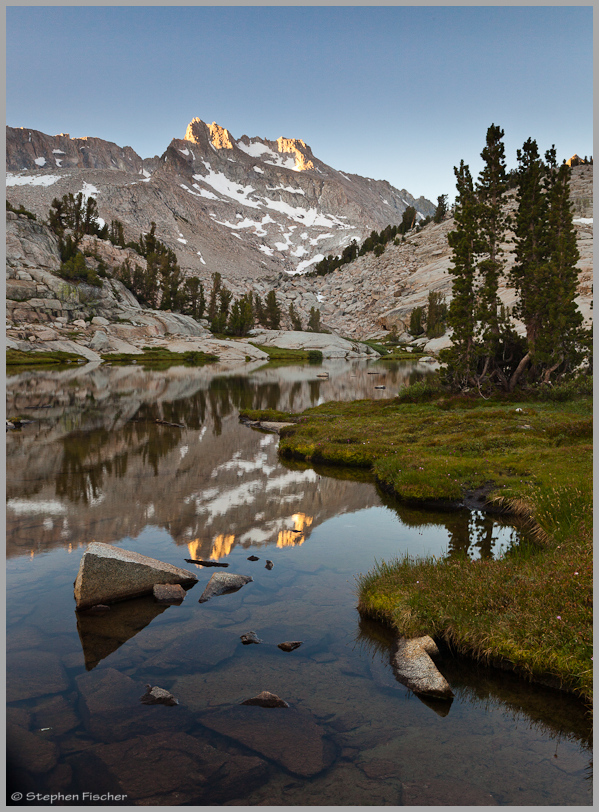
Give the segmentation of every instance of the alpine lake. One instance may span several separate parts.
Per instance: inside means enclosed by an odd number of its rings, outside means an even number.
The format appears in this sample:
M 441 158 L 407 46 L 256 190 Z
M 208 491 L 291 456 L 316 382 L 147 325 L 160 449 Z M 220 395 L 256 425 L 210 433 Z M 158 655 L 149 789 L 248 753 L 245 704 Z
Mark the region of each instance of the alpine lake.
M 318 469 L 277 459 L 277 435 L 250 428 L 239 421 L 240 408 L 299 410 L 331 400 L 392 397 L 402 387 L 429 374 L 430 365 L 415 362 L 375 363 L 367 360 L 325 360 L 322 365 L 172 367 L 162 371 L 92 364 L 51 371 L 24 371 L 7 377 L 7 415 L 25 418 L 18 428 L 7 432 L 7 700 L 9 805 L 49 805 L 41 796 L 57 795 L 54 805 L 318 805 L 391 806 L 592 805 L 592 730 L 584 708 L 574 697 L 444 652 L 434 661 L 456 693 L 453 702 L 422 700 L 397 681 L 391 669 L 394 634 L 358 615 L 356 576 L 401 554 L 500 557 L 524 532 L 514 523 L 465 508 L 446 512 L 413 509 L 382 493 L 367 472 L 338 468 Z M 193 571 L 199 579 L 180 605 L 157 604 L 152 596 L 119 602 L 103 615 L 76 614 L 73 587 L 83 552 L 91 541 L 108 543 Z M 236 592 L 197 602 L 214 572 L 249 575 L 253 580 Z M 179 701 L 175 706 L 141 704 L 146 685 L 164 687 Z M 240 705 L 264 690 L 280 696 L 290 708 L 265 708 Z M 230 565 L 224 570 L 187 563 L 186 559 L 209 559 Z M 239 637 L 252 630 L 261 643 L 244 645 Z M 301 641 L 301 646 L 287 653 L 277 646 L 284 641 Z

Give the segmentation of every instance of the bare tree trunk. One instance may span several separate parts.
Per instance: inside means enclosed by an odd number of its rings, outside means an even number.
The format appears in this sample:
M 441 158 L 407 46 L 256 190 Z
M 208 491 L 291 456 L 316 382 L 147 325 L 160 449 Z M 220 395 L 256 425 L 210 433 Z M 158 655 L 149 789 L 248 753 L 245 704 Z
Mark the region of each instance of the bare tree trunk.
M 518 381 L 529 361 L 531 356 L 530 352 L 526 352 L 528 353 L 522 358 L 513 374 L 512 375 L 509 382 L 509 392 L 513 392 L 516 385 Z
M 545 371 L 544 376 L 543 382 L 546 383 L 550 383 L 549 379 L 551 375 L 559 366 L 562 362 L 564 357 L 560 357 L 560 358 L 556 364 L 549 368 Z

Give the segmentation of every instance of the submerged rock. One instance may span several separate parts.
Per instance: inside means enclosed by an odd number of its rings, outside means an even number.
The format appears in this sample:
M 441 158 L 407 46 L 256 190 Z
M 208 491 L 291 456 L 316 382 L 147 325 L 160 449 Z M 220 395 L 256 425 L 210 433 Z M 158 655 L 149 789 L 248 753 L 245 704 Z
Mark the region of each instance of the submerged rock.
M 210 579 L 199 600 L 200 603 L 206 602 L 213 597 L 237 591 L 243 586 L 253 580 L 251 576 L 238 575 L 230 573 L 215 573 Z
M 8 769 L 20 768 L 35 774 L 48 773 L 57 763 L 60 752 L 57 744 L 18 726 L 8 724 L 6 730 L 7 754 Z
M 174 706 L 179 704 L 177 699 L 168 691 L 157 686 L 153 687 L 148 684 L 146 687 L 146 691 L 140 698 L 140 700 L 143 704 L 150 705 L 160 704 L 170 706 Z
M 201 637 L 194 631 L 178 635 L 166 647 L 162 647 L 146 660 L 146 665 L 150 673 L 159 672 L 172 672 L 174 668 L 179 671 L 196 673 L 212 670 L 220 663 L 233 656 L 238 651 L 239 639 L 237 635 L 224 629 L 211 629 L 207 628 L 202 631 Z
M 186 596 L 186 592 L 180 584 L 155 584 L 153 588 L 154 599 L 162 603 L 181 603 Z
M 303 641 L 288 641 L 278 644 L 278 648 L 284 651 L 289 652 L 294 650 L 300 647 Z
M 77 754 L 70 759 L 81 786 L 96 787 L 101 775 L 107 785 L 127 794 L 126 805 L 170 807 L 224 804 L 257 788 L 269 778 L 269 768 L 266 762 L 255 756 L 238 755 L 221 751 L 186 732 L 169 730 L 142 735 L 135 733 L 133 738 L 96 746 Z M 164 709 L 172 721 L 172 713 Z
M 453 698 L 454 694 L 448 683 L 433 663 L 430 655 L 438 654 L 438 648 L 430 636 L 426 635 L 422 637 L 413 639 L 399 638 L 397 642 L 397 648 L 392 660 L 392 664 L 397 680 L 416 693 L 427 697 L 447 700 Z
M 97 604 L 87 609 L 87 613 L 91 615 L 101 615 L 105 614 L 110 611 L 110 606 L 103 604 Z
M 187 709 L 179 707 L 175 715 L 170 708 L 159 702 L 149 712 L 147 707 L 140 702 L 140 684 L 112 667 L 107 667 L 79 675 L 74 679 L 79 693 L 78 707 L 80 711 L 84 729 L 93 737 L 106 742 L 122 741 L 138 735 L 157 733 L 163 729 L 172 733 L 175 726 L 180 729 L 192 727 L 194 722 Z
M 200 717 L 199 721 L 206 727 L 224 735 L 244 745 L 296 775 L 308 777 L 316 775 L 332 763 L 335 754 L 333 748 L 329 746 L 324 736 L 324 730 L 305 712 L 290 708 L 284 710 L 277 707 L 267 714 L 259 707 L 240 705 L 228 709 L 212 712 Z
M 259 706 L 266 708 L 289 708 L 289 705 L 277 695 L 267 691 L 263 691 L 255 697 L 242 701 L 241 705 Z
M 105 604 L 152 593 L 155 584 L 181 584 L 191 586 L 197 581 L 197 576 L 191 572 L 143 555 L 100 542 L 91 542 L 84 553 L 74 585 L 74 593 L 78 609 L 83 609 L 99 604 Z
M 254 644 L 258 644 L 262 642 L 257 636 L 255 632 L 251 631 L 241 635 L 240 638 L 243 644 L 246 645 L 254 643 Z
M 69 680 L 60 658 L 56 653 L 43 651 L 36 649 L 8 652 L 6 656 L 6 666 L 9 679 L 6 690 L 6 698 L 8 702 L 15 702 L 63 692 L 69 688 Z

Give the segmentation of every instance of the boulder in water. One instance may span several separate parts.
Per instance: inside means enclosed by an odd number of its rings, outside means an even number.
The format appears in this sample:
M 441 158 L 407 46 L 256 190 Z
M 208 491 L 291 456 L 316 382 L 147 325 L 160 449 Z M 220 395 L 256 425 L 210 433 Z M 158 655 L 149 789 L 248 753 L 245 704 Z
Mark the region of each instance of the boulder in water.
M 243 586 L 249 582 L 253 581 L 253 577 L 221 572 L 214 574 L 209 581 L 198 602 L 202 603 L 207 601 L 216 596 L 229 593 L 236 592 Z
M 430 636 L 426 635 L 422 637 L 413 639 L 399 638 L 397 642 L 397 648 L 391 663 L 397 680 L 416 693 L 430 698 L 443 699 L 452 699 L 454 694 L 448 683 L 436 667 L 432 660 L 430 655 L 438 654 L 438 648 Z
M 155 584 L 178 584 L 190 586 L 196 583 L 198 577 L 191 572 L 143 555 L 100 542 L 91 542 L 83 554 L 74 587 L 74 594 L 78 609 L 85 609 L 98 604 L 107 604 L 126 599 L 152 593 Z

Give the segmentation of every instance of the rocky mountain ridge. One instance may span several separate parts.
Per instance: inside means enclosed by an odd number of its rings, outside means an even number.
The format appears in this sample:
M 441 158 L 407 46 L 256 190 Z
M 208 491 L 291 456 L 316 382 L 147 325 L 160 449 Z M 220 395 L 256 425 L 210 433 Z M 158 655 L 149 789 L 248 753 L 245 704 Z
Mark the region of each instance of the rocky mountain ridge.
M 372 230 L 399 223 L 407 206 L 415 206 L 420 220 L 434 212 L 434 204 L 387 183 L 339 171 L 319 161 L 302 139 L 280 138 L 275 141 L 244 136 L 236 140 L 226 128 L 194 118 L 182 139 L 173 139 L 162 156 L 143 160 L 134 150 L 95 138 L 72 138 L 67 134 L 52 136 L 34 130 L 7 127 L 7 197 L 14 206 L 22 206 L 45 219 L 53 199 L 70 192 L 96 197 L 100 216 L 108 224 L 115 218 L 123 222 L 127 240 L 137 239 L 155 221 L 157 238 L 177 252 L 180 266 L 187 273 L 208 281 L 215 270 L 226 279 L 249 283 L 257 279 L 274 278 L 282 271 L 292 274 L 304 272 L 330 253 L 338 253 L 353 239 L 361 242 Z
M 426 306 L 429 291 L 437 291 L 446 297 L 447 304 L 451 300 L 452 278 L 450 272 L 451 252 L 446 236 L 454 227 L 453 217 L 449 213 L 440 224 L 430 223 L 419 232 L 413 231 L 406 234 L 406 241 L 396 245 L 388 243 L 382 256 L 367 253 L 326 276 L 302 278 L 293 277 L 280 279 L 277 294 L 285 310 L 292 302 L 299 313 L 306 314 L 311 306 L 318 306 L 321 310 L 323 321 L 342 335 L 355 339 L 382 337 L 395 325 L 400 335 L 407 329 L 412 311 L 417 307 Z M 588 326 L 592 319 L 593 245 L 593 166 L 588 164 L 572 167 L 570 192 L 579 253 L 579 295 L 576 301 Z M 448 335 L 428 341 L 425 337 L 417 340 L 431 354 L 449 343 Z M 512 232 L 508 232 L 506 242 L 502 245 L 508 271 L 514 263 Z M 498 292 L 502 302 L 510 307 L 514 304 L 514 291 L 502 281 Z M 506 210 L 513 214 L 516 207 L 514 190 L 506 194 Z
M 336 216 L 321 213 L 324 202 L 347 187 L 324 183 L 324 174 L 341 174 L 320 162 L 300 139 L 234 139 L 226 129 L 193 119 L 183 139 L 173 141 L 163 156 L 148 164 L 126 150 L 98 139 L 69 139 L 66 135 L 46 137 L 31 131 L 31 142 L 23 131 L 10 142 L 6 161 L 11 168 L 42 151 L 55 156 L 55 142 L 65 146 L 63 163 L 71 161 L 57 181 L 53 170 L 9 174 L 8 199 L 35 212 L 40 219 L 34 222 L 22 214 L 7 212 L 7 310 L 9 346 L 50 349 L 49 341 L 76 341 L 90 360 L 103 351 L 140 352 L 140 347 L 154 341 L 187 340 L 202 341 L 208 339 L 207 322 L 199 323 L 186 316 L 142 309 L 130 292 L 115 280 L 105 280 L 101 288 L 69 284 L 55 274 L 61 268 L 57 239 L 42 222 L 60 183 L 96 196 L 99 206 L 126 193 L 135 203 L 139 221 L 171 211 L 164 203 L 171 191 L 178 205 L 201 198 L 222 183 L 220 201 L 204 197 L 213 206 L 227 206 L 225 196 L 238 194 L 251 208 L 267 201 L 243 185 L 250 167 L 258 177 L 260 168 L 282 187 L 267 200 L 284 210 L 294 195 L 305 198 L 315 218 Z M 383 336 L 395 325 L 401 335 L 415 307 L 426 306 L 429 290 L 443 293 L 449 303 L 451 295 L 451 254 L 446 238 L 454 224 L 450 212 L 440 224 L 429 223 L 423 230 L 408 232 L 405 241 L 387 243 L 381 257 L 370 252 L 324 277 L 280 273 L 280 260 L 260 252 L 271 265 L 256 276 L 232 272 L 228 260 L 235 249 L 241 258 L 250 248 L 234 237 L 235 230 L 211 224 L 211 248 L 218 256 L 225 283 L 237 298 L 251 289 L 262 297 L 273 288 L 283 312 L 282 328 L 293 328 L 287 313 L 292 303 L 305 330 L 311 308 L 320 309 L 323 327 L 353 340 Z M 578 303 L 587 324 L 591 321 L 593 254 L 593 165 L 573 165 L 570 188 L 580 255 Z M 127 258 L 143 266 L 146 261 L 133 252 L 87 236 L 81 247 L 92 251 L 98 259 L 87 258 L 88 265 L 95 266 L 99 260 L 114 269 Z M 440 339 L 418 339 L 430 355 L 449 342 L 448 334 Z M 106 184 L 101 193 L 86 179 L 98 175 L 117 179 L 117 184 Z M 202 277 L 207 291 L 211 280 L 206 259 L 202 256 L 203 275 L 187 268 L 188 273 Z M 185 236 L 174 245 L 180 263 L 185 269 Z M 513 291 L 502 284 L 499 296 L 507 306 L 513 305 Z M 510 234 L 504 247 L 508 270 L 513 262 Z M 506 208 L 515 209 L 514 191 L 506 195 Z M 89 149 L 80 149 L 79 141 L 91 142 Z M 122 168 L 105 168 L 120 159 Z M 177 190 L 175 179 L 187 179 Z M 291 241 L 295 228 L 285 232 Z M 240 258 L 238 268 L 248 269 Z

